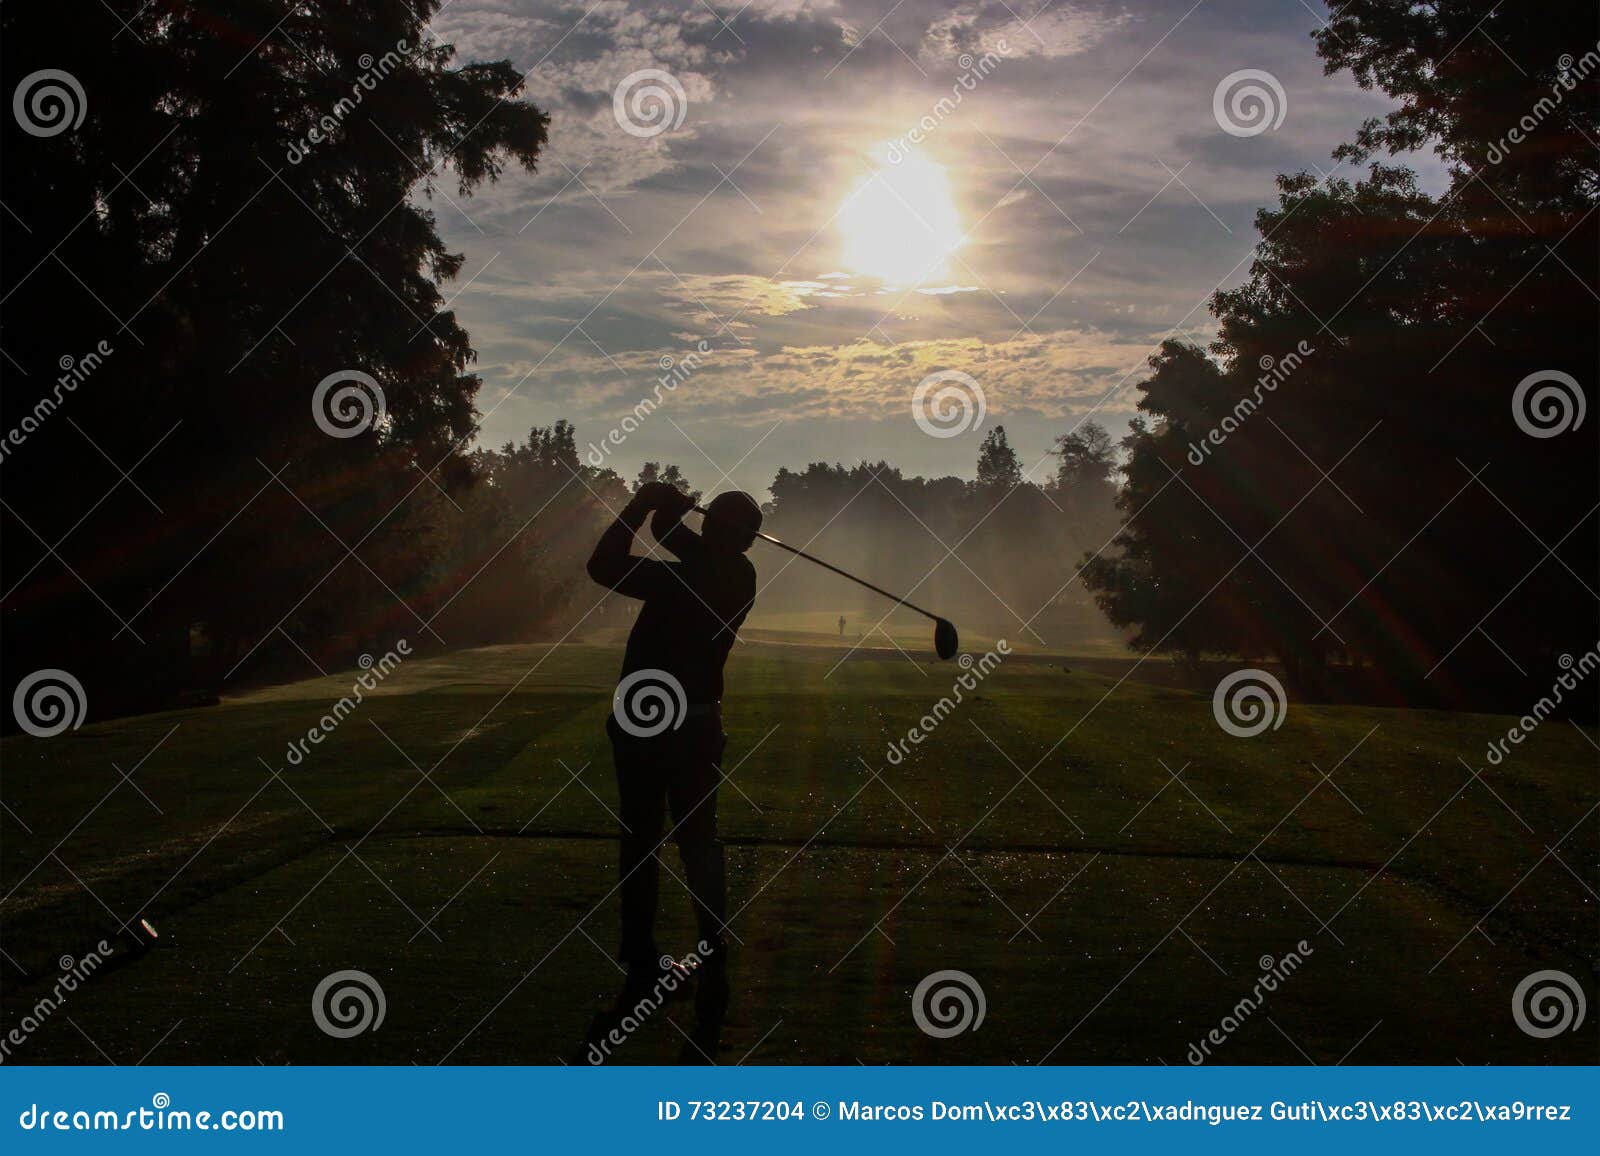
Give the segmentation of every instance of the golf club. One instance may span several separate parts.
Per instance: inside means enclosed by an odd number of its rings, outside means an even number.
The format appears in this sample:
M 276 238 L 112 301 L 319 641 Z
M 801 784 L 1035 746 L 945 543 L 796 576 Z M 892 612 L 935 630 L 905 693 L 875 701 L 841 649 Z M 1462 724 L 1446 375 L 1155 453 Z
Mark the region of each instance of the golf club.
M 955 656 L 959 646 L 957 630 L 952 622 L 914 604 L 907 600 L 764 532 L 754 531 L 756 537 L 839 575 L 930 619 L 935 623 L 934 649 L 940 659 L 947 660 Z M 707 517 L 711 517 L 704 507 L 696 505 L 693 510 Z

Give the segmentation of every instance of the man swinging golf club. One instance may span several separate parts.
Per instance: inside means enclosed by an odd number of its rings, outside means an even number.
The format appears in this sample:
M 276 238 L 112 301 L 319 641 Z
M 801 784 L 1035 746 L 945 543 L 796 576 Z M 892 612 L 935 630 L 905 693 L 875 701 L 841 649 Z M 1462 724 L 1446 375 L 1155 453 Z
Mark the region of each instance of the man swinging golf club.
M 701 943 L 694 964 L 696 1026 L 683 1058 L 696 1063 L 713 1059 L 728 1003 L 725 864 L 717 834 L 716 797 L 725 742 L 720 713 L 724 663 L 757 592 L 755 570 L 745 555 L 761 527 L 761 510 L 747 493 L 726 491 L 711 502 L 700 534 L 681 523 L 694 501 L 666 482 L 644 484 L 602 536 L 587 564 L 592 580 L 643 603 L 627 643 L 620 682 L 607 728 L 612 744 L 620 800 L 621 958 L 627 970 L 623 991 L 611 1011 L 597 1016 L 590 1037 L 605 1036 L 644 1003 L 651 1010 L 688 983 L 690 969 L 659 952 L 653 936 L 659 881 L 658 849 L 665 810 L 671 810 L 670 836 L 677 844 L 694 904 Z M 630 556 L 630 546 L 646 518 L 652 516 L 652 535 L 679 560 L 668 562 Z

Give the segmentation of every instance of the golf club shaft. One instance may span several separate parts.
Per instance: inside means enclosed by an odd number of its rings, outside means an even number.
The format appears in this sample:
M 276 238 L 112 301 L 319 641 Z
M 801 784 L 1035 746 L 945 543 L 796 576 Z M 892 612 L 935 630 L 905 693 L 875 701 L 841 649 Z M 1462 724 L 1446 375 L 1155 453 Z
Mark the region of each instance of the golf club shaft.
M 837 574 L 928 618 L 936 622 L 940 620 L 938 616 L 912 603 L 907 600 L 808 553 L 762 531 L 754 531 L 756 536 L 767 542 Z M 694 510 L 705 516 L 710 516 L 704 507 L 695 505 Z

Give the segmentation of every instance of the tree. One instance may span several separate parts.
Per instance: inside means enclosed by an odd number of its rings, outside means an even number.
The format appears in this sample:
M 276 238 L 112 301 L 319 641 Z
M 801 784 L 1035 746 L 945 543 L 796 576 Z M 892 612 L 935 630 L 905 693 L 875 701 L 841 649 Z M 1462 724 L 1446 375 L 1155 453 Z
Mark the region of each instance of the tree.
M 1003 425 L 997 425 L 984 438 L 980 446 L 977 468 L 976 485 L 982 490 L 1000 493 L 1014 489 L 1023 482 L 1023 470 L 1017 454 L 1010 444 Z
M 1595 102 L 1581 97 L 1566 49 L 1571 29 L 1592 23 L 1592 6 L 1565 3 L 1532 9 L 1478 0 L 1421 5 L 1384 0 L 1352 0 L 1315 39 L 1329 71 L 1346 68 L 1400 102 L 1388 119 L 1370 122 L 1335 156 L 1368 167 L 1360 178 L 1280 177 L 1278 204 L 1257 214 L 1260 242 L 1246 283 L 1212 298 L 1220 334 L 1209 350 L 1167 344 L 1140 387 L 1146 416 L 1129 439 L 1120 552 L 1085 573 L 1113 620 L 1139 625 L 1141 646 L 1277 655 L 1295 678 L 1314 683 L 1327 659 L 1352 658 L 1373 666 L 1397 700 L 1514 703 L 1547 677 L 1556 656 L 1586 643 L 1600 626 L 1587 576 L 1600 572 L 1593 521 L 1598 494 L 1592 441 L 1574 419 L 1595 406 L 1594 367 L 1600 355 L 1592 301 L 1596 226 Z M 1373 152 L 1432 147 L 1446 163 L 1450 187 L 1436 199 L 1421 191 L 1410 169 L 1371 160 Z M 1521 393 L 1553 379 L 1556 428 L 1536 437 Z
M 207 620 L 226 668 L 280 653 L 332 654 L 401 628 L 426 636 L 427 540 L 450 507 L 441 496 L 472 481 L 465 446 L 475 431 L 473 349 L 438 287 L 460 271 L 462 257 L 446 250 L 422 200 L 448 175 L 463 197 L 513 163 L 532 171 L 546 138 L 546 116 L 518 98 L 522 78 L 507 62 L 456 64 L 451 46 L 426 41 L 424 26 L 441 4 L 267 4 L 219 0 L 130 7 L 126 35 L 83 31 L 79 10 L 63 5 L 6 5 L 0 17 L 5 75 L 18 79 L 38 68 L 37 45 L 70 43 L 82 122 L 57 133 L 33 133 L 23 117 L 5 117 L 0 155 L 9 210 L 0 221 L 7 288 L 0 323 L 15 374 L 0 401 L 6 429 L 32 418 L 28 440 L 5 460 L 7 500 L 0 567 L 6 576 L 7 677 L 18 677 L 39 663 L 107 671 L 106 686 L 88 697 L 100 712 L 129 687 L 156 687 L 185 664 L 160 639 L 185 639 L 194 620 Z M 97 351 L 92 373 L 64 395 L 56 392 L 57 366 L 82 365 Z M 59 623 L 95 623 L 76 648 Z
M 670 463 L 663 469 L 659 462 L 645 461 L 634 484 L 634 493 L 645 485 L 657 481 L 661 481 L 673 486 L 699 504 L 703 492 L 693 488 L 678 465 Z

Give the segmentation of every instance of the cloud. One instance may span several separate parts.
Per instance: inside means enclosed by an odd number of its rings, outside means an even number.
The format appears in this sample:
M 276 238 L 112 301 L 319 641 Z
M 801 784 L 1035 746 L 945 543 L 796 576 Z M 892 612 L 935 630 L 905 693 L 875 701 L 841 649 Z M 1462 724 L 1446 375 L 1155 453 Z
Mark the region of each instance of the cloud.
M 965 54 L 980 55 L 987 53 L 1010 58 L 1035 56 L 1062 58 L 1085 53 L 1101 42 L 1107 35 L 1131 19 L 1129 13 L 1097 11 L 1082 6 L 1063 3 L 1052 7 L 1043 3 L 1032 6 L 1033 15 L 1025 17 L 1002 3 L 961 5 L 929 26 L 921 44 L 921 52 L 929 57 L 953 59 Z
M 1247 276 L 1256 207 L 1273 202 L 1276 173 L 1328 162 L 1328 152 L 1385 104 L 1341 77 L 1325 77 L 1307 39 L 1317 20 L 1302 5 L 1260 6 L 1246 26 L 1224 9 L 1177 0 L 1126 5 L 1110 0 L 902 0 L 758 0 L 741 10 L 737 4 L 452 0 L 433 23 L 463 61 L 507 58 L 527 76 L 527 98 L 551 114 L 550 144 L 535 177 L 512 171 L 467 201 L 429 203 L 449 244 L 466 255 L 461 284 L 444 287 L 478 351 L 484 440 L 493 445 L 563 416 L 601 432 L 650 389 L 660 360 L 709 342 L 713 352 L 672 400 L 672 416 L 711 455 L 736 461 L 767 428 L 782 423 L 745 466 L 762 485 L 778 466 L 826 457 L 883 456 L 929 472 L 970 471 L 970 448 L 929 441 L 909 420 L 909 395 L 923 375 L 947 367 L 973 374 L 1024 457 L 1091 410 L 1115 428 L 1130 416 L 1144 359 L 1168 332 L 1203 342 L 1210 337 L 1209 295 Z M 913 148 L 947 176 L 963 240 L 938 283 L 894 289 L 850 266 L 838 210 L 890 143 L 932 117 L 935 124 Z M 1211 117 L 1211 91 L 1223 76 L 1244 67 L 1269 69 L 1286 89 L 1289 110 L 1280 130 L 1245 140 L 1222 132 Z M 616 86 L 642 68 L 670 72 L 687 101 L 682 126 L 645 138 L 627 133 L 613 113 Z M 625 455 L 699 458 L 669 422 L 630 437 Z M 1005 40 L 1004 60 L 954 101 L 964 54 L 992 51 Z

